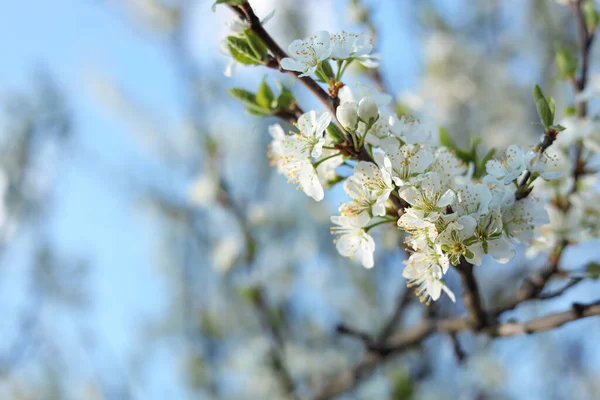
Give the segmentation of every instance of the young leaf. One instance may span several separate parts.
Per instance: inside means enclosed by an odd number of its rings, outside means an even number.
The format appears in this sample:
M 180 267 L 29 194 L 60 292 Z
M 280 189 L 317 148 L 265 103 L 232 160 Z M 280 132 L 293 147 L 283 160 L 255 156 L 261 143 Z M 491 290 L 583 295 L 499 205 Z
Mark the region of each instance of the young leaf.
M 277 108 L 284 109 L 290 109 L 292 105 L 296 102 L 296 100 L 292 92 L 288 88 L 281 84 L 279 84 L 280 89 L 280 93 L 276 101 Z
M 233 88 L 229 90 L 230 95 L 246 104 L 257 105 L 256 100 L 256 95 L 253 93 L 244 89 L 238 88 Z
M 450 149 L 455 149 L 456 147 L 455 143 L 454 142 L 449 135 L 446 128 L 444 127 L 440 127 L 439 132 L 439 134 L 440 144 Z
M 568 50 L 557 44 L 556 49 L 555 60 L 560 78 L 565 79 L 570 78 L 574 76 L 577 70 L 578 65 L 577 60 L 572 53 Z
M 341 143 L 345 140 L 345 136 L 335 123 L 331 122 L 333 123 L 330 123 L 326 130 L 329 135 L 334 141 L 336 143 Z
M 586 23 L 587 31 L 594 32 L 597 26 L 600 21 L 600 16 L 596 8 L 593 0 L 586 0 L 581 4 L 583 15 Z
M 268 50 L 266 46 L 262 41 L 252 30 L 246 29 L 245 34 L 248 40 L 248 43 L 255 55 L 256 59 L 261 60 L 265 60 L 268 54 Z
M 274 95 L 272 91 L 264 78 L 259 87 L 256 96 L 256 103 L 260 106 L 268 109 L 272 108 L 274 99 L 275 99 Z
M 542 123 L 546 128 L 550 127 L 553 123 L 554 114 L 553 111 L 554 106 L 554 102 L 552 100 L 552 108 L 549 104 L 547 99 L 544 95 L 541 88 L 536 84 L 534 88 L 533 94 L 539 118 Z
M 246 39 L 234 36 L 227 36 L 227 45 L 231 55 L 235 60 L 245 65 L 260 65 L 260 60 L 256 58 L 253 50 Z

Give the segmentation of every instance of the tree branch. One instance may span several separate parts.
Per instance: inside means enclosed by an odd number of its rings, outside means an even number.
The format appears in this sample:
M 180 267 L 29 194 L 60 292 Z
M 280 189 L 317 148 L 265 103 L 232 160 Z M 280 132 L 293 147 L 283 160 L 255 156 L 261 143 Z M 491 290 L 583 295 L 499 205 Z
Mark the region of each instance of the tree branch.
M 380 364 L 395 356 L 399 355 L 422 342 L 435 333 L 443 333 L 454 334 L 461 331 L 471 330 L 471 325 L 468 318 L 455 318 L 436 321 L 427 320 L 390 338 L 388 347 L 378 352 L 366 352 L 361 360 L 352 368 L 339 374 L 330 380 L 328 384 L 321 389 L 313 399 L 318 400 L 326 400 L 338 395 L 356 386 L 371 372 Z M 532 334 L 557 328 L 567 323 L 594 316 L 600 316 L 600 300 L 593 303 L 587 304 L 574 303 L 569 310 L 550 314 L 521 323 L 513 321 L 504 323 L 496 323 L 485 328 L 479 332 L 494 337 L 506 337 L 524 334 Z
M 467 311 L 470 325 L 476 331 L 483 328 L 488 324 L 487 315 L 483 307 L 481 297 L 476 279 L 473 273 L 473 265 L 468 262 L 463 258 L 461 258 L 461 263 L 455 267 L 460 276 L 463 288 L 463 303 Z

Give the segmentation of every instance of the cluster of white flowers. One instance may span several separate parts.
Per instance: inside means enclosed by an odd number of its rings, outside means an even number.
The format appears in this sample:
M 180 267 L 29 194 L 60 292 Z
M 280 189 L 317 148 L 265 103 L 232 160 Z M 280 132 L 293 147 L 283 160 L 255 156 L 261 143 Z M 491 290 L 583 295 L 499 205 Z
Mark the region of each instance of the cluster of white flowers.
M 290 56 L 281 60 L 281 64 L 282 68 L 293 71 L 301 72 L 301 76 L 307 76 L 314 73 L 322 62 L 332 59 L 337 61 L 352 60 L 356 60 L 365 66 L 370 68 L 378 66 L 377 56 L 370 54 L 373 47 L 370 41 L 365 34 L 359 34 L 344 32 L 332 34 L 326 31 L 319 31 L 314 36 L 301 40 L 295 40 L 289 45 L 288 50 Z
M 600 237 L 600 195 L 597 177 L 597 173 L 591 173 L 596 167 L 589 161 L 594 159 L 600 151 L 600 121 L 590 118 L 581 118 L 569 117 L 560 122 L 567 129 L 560 134 L 550 150 L 546 151 L 548 158 L 554 160 L 552 164 L 554 169 L 568 172 L 552 181 L 535 181 L 535 193 L 543 200 L 549 216 L 549 223 L 540 227 L 537 236 L 532 245 L 528 250 L 528 255 L 534 256 L 542 252 L 546 252 L 566 241 L 572 244 L 578 243 L 588 239 Z M 575 165 L 569 162 L 569 156 L 573 146 L 578 143 L 582 143 L 582 160 L 589 160 L 583 175 L 579 178 L 576 187 L 573 178 Z
M 269 151 L 272 164 L 277 166 L 278 170 L 289 178 L 291 182 L 298 184 L 298 188 L 317 201 L 323 200 L 324 194 L 323 186 L 335 177 L 335 170 L 344 161 L 337 150 L 331 150 L 332 140 L 324 133 L 331 120 L 331 116 L 327 113 L 318 114 L 314 111 L 310 111 L 299 118 L 296 126 L 299 132 L 287 136 L 280 125 L 272 125 L 269 129 L 273 139 Z M 328 149 L 323 148 L 327 145 Z
M 534 237 L 535 229 L 548 222 L 548 216 L 544 207 L 532 194 L 518 201 L 516 195 L 519 179 L 528 171 L 534 177 L 548 180 L 560 177 L 558 155 L 510 146 L 501 159 L 487 161 L 487 174 L 482 179 L 474 180 L 471 168 L 460 161 L 450 149 L 438 145 L 431 126 L 406 118 L 399 119 L 384 108 L 390 98 L 361 87 L 357 90 L 346 89 L 336 113 L 338 120 L 360 147 L 365 143 L 371 151 L 372 161 L 355 162 L 353 174 L 345 179 L 344 188 L 349 200 L 339 207 L 339 216 L 331 217 L 336 246 L 342 256 L 357 258 L 367 269 L 374 266 L 375 241 L 368 231 L 375 225 L 395 222 L 407 234 L 406 243 L 411 253 L 403 273 L 410 286 L 415 285 L 421 301 L 437 300 L 443 290 L 454 300 L 453 295 L 444 283 L 443 278 L 450 265 L 456 265 L 464 259 L 474 265 L 480 265 L 484 254 L 488 254 L 501 263 L 507 263 L 514 255 L 513 243 L 529 243 Z M 298 183 L 300 188 L 316 200 L 323 199 L 323 187 L 328 173 L 332 173 L 344 160 L 339 151 L 331 149 L 329 155 L 323 154 L 322 149 L 327 140 L 325 130 L 331 118 L 326 112 L 319 116 L 313 110 L 300 118 L 298 125 L 300 132 L 286 136 L 279 125 L 272 126 L 271 157 L 280 170 Z M 335 161 L 328 165 L 319 161 L 328 158 Z M 359 93 L 367 95 L 356 102 Z M 393 206 L 394 202 L 402 205 L 399 210 Z

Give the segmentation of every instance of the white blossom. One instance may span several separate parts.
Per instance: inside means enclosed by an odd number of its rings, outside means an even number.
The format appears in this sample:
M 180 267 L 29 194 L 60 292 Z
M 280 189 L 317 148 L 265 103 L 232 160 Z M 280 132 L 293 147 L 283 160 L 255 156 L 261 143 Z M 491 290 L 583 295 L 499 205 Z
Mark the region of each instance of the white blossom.
M 378 63 L 375 56 L 370 55 L 373 47 L 370 41 L 364 33 L 358 34 L 343 31 L 340 33 L 331 35 L 330 39 L 331 43 L 331 57 L 337 60 L 358 59 L 365 67 L 372 68 L 377 67 Z
M 401 187 L 413 184 L 422 178 L 424 173 L 429 165 L 433 162 L 433 154 L 428 148 L 418 145 L 406 145 L 398 147 L 396 144 L 384 146 L 385 153 L 391 162 L 391 170 L 394 182 L 397 186 Z M 376 154 L 375 158 L 378 164 L 382 165 L 378 160 L 383 156 Z
M 391 102 L 392 98 L 389 94 L 383 93 L 372 87 L 364 84 L 355 84 L 351 85 L 347 85 L 341 88 L 338 94 L 341 102 L 353 102 L 358 103 L 363 97 L 368 97 L 374 101 L 379 108 L 388 106 Z
M 347 179 L 344 186 L 347 194 L 353 201 L 343 205 L 340 210 L 341 214 L 348 217 L 353 216 L 369 219 L 374 216 L 381 216 L 386 214 L 385 205 L 393 188 L 391 177 L 387 171 L 381 169 L 373 163 L 360 161 L 354 169 L 354 175 Z
M 374 264 L 373 254 L 375 249 L 375 243 L 372 237 L 364 229 L 368 222 L 363 221 L 355 218 L 349 218 L 342 216 L 332 216 L 331 221 L 338 226 L 331 227 L 331 233 L 336 236 L 334 242 L 338 251 L 342 256 L 352 258 L 356 257 L 362 264 L 366 268 L 372 268 Z
M 327 60 L 331 56 L 332 48 L 330 41 L 330 34 L 326 31 L 318 31 L 315 35 L 303 40 L 298 39 L 293 41 L 288 48 L 289 57 L 282 59 L 280 64 L 283 69 L 294 71 L 302 72 L 301 76 L 307 76 L 315 72 L 320 62 Z
M 428 303 L 432 300 L 434 301 L 438 300 L 443 290 L 454 303 L 455 301 L 455 296 L 445 284 L 442 279 L 443 275 L 447 272 L 449 265 L 448 257 L 442 252 L 439 246 L 434 246 L 433 248 L 429 248 L 424 251 L 413 253 L 409 258 L 403 272 L 403 277 L 408 280 L 407 287 L 417 286 L 415 292 L 419 297 L 422 302 Z
M 270 148 L 270 155 L 273 163 L 278 167 L 279 171 L 287 176 L 294 183 L 309 196 L 318 201 L 322 200 L 324 196 L 323 187 L 311 159 L 321 156 L 323 146 L 325 142 L 324 133 L 331 120 L 329 113 L 324 113 L 318 116 L 315 111 L 310 111 L 299 118 L 297 126 L 300 133 L 285 136 L 281 127 L 274 126 L 270 127 L 270 132 L 273 138 Z
M 520 243 L 527 243 L 533 239 L 535 228 L 549 222 L 548 215 L 542 204 L 534 196 L 531 195 L 521 200 L 516 201 L 511 205 L 503 210 L 502 215 L 504 232 L 511 238 Z
M 496 159 L 490 160 L 486 163 L 486 170 L 489 176 L 490 177 L 503 183 L 508 184 L 520 176 L 522 172 L 524 172 L 527 166 L 528 161 L 526 157 L 526 154 L 523 149 L 515 145 L 510 145 L 506 151 L 505 159 L 497 160 Z
M 430 173 L 420 182 L 419 187 L 411 186 L 400 192 L 400 197 L 410 204 L 415 209 L 424 211 L 424 218 L 429 221 L 434 222 L 440 217 L 441 213 L 445 211 L 447 206 L 450 206 L 454 201 L 456 197 L 455 193 L 450 189 L 442 187 L 437 173 Z

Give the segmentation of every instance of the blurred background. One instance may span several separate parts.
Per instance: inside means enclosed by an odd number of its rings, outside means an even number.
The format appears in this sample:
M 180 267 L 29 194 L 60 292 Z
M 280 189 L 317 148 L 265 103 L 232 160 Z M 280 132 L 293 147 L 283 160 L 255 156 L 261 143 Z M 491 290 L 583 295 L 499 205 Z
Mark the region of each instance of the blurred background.
M 328 227 L 343 192 L 338 186 L 322 203 L 313 202 L 269 167 L 267 126 L 277 119 L 246 116 L 242 105 L 226 95 L 233 86 L 255 91 L 261 79 L 292 85 L 303 109 L 322 109 L 305 89 L 285 75 L 259 68 L 241 68 L 229 79 L 223 73 L 230 59 L 219 51 L 233 14 L 224 6 L 212 13 L 210 0 L 26 0 L 0 2 L 0 104 L 0 389 L 0 399 L 286 399 L 290 388 L 307 397 L 337 373 L 354 365 L 364 352 L 361 342 L 334 333 L 340 322 L 377 334 L 406 290 L 399 233 L 394 229 L 378 231 L 376 265 L 372 271 L 337 255 Z M 536 143 L 540 135 L 530 88 L 537 82 L 557 99 L 557 110 L 573 102 L 570 87 L 555 80 L 554 45 L 575 46 L 573 17 L 567 8 L 552 0 L 305 0 L 251 0 L 259 17 L 277 10 L 266 28 L 283 45 L 318 30 L 367 31 L 376 36 L 377 51 L 384 55 L 379 81 L 365 71 L 353 70 L 346 81 L 380 84 L 394 97 L 399 110 L 443 124 L 459 143 L 467 144 L 471 136 L 482 136 L 484 147 Z M 600 320 L 591 318 L 546 333 L 494 340 L 463 333 L 459 336 L 467 358 L 458 360 L 450 337 L 435 335 L 418 348 L 386 363 L 340 399 L 600 399 Z M 526 260 L 523 250 L 510 265 L 487 262 L 476 270 L 488 306 L 496 305 L 516 291 L 522 278 L 543 264 L 544 258 Z M 588 280 L 556 300 L 528 303 L 508 316 L 522 319 L 563 309 L 573 302 L 596 300 L 599 284 Z M 413 300 L 398 325 L 411 325 L 423 315 L 453 316 L 464 312 L 463 307 L 444 298 L 429 309 Z M 563 265 L 575 269 L 595 258 L 594 242 L 569 249 Z M 458 277 L 450 273 L 449 286 L 460 294 Z M 597 51 L 592 51 L 592 73 L 598 69 Z

